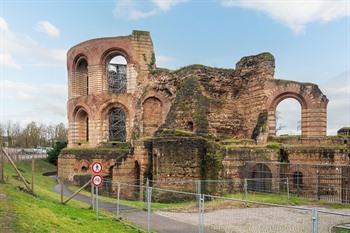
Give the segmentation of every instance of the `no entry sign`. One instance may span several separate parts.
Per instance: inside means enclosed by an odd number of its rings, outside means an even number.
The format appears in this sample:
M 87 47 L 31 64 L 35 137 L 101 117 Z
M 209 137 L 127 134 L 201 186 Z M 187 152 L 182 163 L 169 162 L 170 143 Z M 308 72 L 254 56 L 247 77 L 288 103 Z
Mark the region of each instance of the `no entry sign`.
M 93 173 L 98 174 L 102 172 L 102 164 L 99 162 L 94 162 L 91 167 Z
M 92 179 L 92 182 L 94 186 L 101 186 L 103 181 L 103 178 L 99 175 L 94 175 Z

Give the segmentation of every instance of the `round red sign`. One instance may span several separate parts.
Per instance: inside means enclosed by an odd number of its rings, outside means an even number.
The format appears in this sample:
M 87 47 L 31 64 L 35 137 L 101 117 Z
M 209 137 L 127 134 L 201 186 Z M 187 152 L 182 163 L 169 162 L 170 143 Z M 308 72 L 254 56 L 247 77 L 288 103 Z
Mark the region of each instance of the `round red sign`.
M 94 177 L 93 175 L 92 182 L 94 186 L 101 186 L 103 181 L 103 178 L 99 175 L 95 175 Z
M 97 174 L 102 172 L 102 164 L 99 162 L 94 162 L 91 167 L 93 173 Z

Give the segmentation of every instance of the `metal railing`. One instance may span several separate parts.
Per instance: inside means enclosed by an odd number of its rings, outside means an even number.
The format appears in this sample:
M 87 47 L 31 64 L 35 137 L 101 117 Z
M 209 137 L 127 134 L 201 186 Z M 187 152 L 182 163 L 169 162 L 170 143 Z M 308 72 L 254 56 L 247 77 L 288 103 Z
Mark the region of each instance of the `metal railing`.
M 201 185 L 205 181 L 197 182 L 193 192 L 180 190 L 179 185 L 176 190 L 170 188 L 160 188 L 152 185 L 154 181 L 145 182 L 145 185 L 135 185 L 134 181 L 125 183 L 106 180 L 103 186 L 99 188 L 99 204 L 98 208 L 112 212 L 117 217 L 123 217 L 150 231 L 161 231 L 165 229 L 172 231 L 172 227 L 183 229 L 183 232 L 230 232 L 253 233 L 260 232 L 265 233 L 275 233 L 279 232 L 290 233 L 326 233 L 333 232 L 337 226 L 350 224 L 350 209 L 345 209 L 336 211 L 324 208 L 297 206 L 273 204 L 255 201 L 247 198 L 240 199 L 226 196 L 203 193 Z M 185 182 L 173 180 L 178 184 Z M 185 184 L 184 189 L 189 189 Z

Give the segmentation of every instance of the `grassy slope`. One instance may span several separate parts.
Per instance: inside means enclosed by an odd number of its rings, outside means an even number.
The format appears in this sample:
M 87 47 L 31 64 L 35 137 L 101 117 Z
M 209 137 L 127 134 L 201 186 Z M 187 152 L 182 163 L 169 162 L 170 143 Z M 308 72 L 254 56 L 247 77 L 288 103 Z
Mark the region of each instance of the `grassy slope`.
M 56 182 L 51 178 L 42 176 L 42 172 L 55 171 L 55 167 L 42 160 L 36 160 L 35 191 L 38 196 L 34 197 L 19 189 L 18 186 L 24 187 L 15 177 L 15 172 L 7 163 L 5 166 L 5 177 L 7 177 L 7 184 L 1 184 L 1 189 L 0 193 L 4 193 L 7 197 L 7 202 L 6 206 L 0 205 L 0 213 L 7 207 L 6 211 L 10 211 L 14 216 L 10 225 L 13 231 L 18 232 L 33 232 L 37 233 L 44 232 L 70 232 L 74 233 L 83 232 L 112 232 L 129 233 L 138 231 L 120 222 L 115 220 L 109 216 L 101 214 L 97 222 L 95 213 L 89 209 L 89 206 L 73 200 L 66 205 L 59 204 L 59 195 L 51 191 Z M 30 162 L 21 162 L 17 164 L 22 171 L 26 179 L 30 181 L 31 174 L 30 170 L 31 166 Z M 0 218 L 0 223 L 5 220 Z

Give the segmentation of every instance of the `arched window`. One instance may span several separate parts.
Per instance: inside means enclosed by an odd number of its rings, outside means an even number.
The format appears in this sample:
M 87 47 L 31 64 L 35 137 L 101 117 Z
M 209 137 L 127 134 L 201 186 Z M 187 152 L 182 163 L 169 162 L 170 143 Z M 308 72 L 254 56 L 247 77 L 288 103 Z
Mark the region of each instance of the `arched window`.
M 109 121 L 109 140 L 112 141 L 122 141 L 122 142 L 126 141 L 126 115 L 123 109 L 119 107 L 115 107 L 110 110 L 108 115 Z
M 107 72 L 108 86 L 109 92 L 114 93 L 126 93 L 127 89 L 127 63 L 126 59 L 122 56 L 120 54 L 109 59 L 107 68 Z
M 74 75 L 76 85 L 75 86 L 75 90 L 73 91 L 76 96 L 81 96 L 88 95 L 89 92 L 88 87 L 88 63 L 86 59 L 84 58 L 79 58 L 77 61 L 75 71 L 75 77 Z
M 89 118 L 87 112 L 83 109 L 79 109 L 76 115 L 77 133 L 77 143 L 88 142 L 89 140 Z

